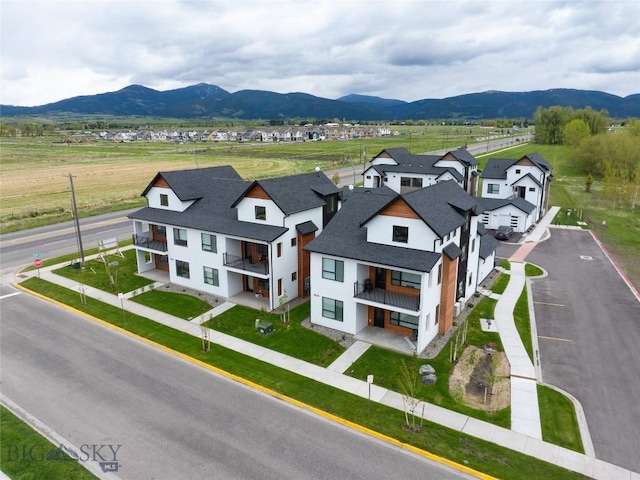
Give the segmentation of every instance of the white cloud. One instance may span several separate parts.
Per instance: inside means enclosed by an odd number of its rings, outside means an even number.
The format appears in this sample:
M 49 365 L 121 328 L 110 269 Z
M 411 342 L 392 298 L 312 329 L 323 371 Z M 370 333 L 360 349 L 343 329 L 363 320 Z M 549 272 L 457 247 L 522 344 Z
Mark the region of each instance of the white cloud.
M 74 96 L 113 91 L 135 83 L 161 90 L 206 82 L 233 92 L 244 89 L 301 92 L 333 99 L 351 92 L 412 101 L 425 98 L 438 98 L 487 90 L 525 91 L 558 88 L 601 90 L 623 96 L 640 92 L 640 4 L 636 1 L 504 1 L 332 0 L 140 1 L 109 0 L 83 1 L 47 1 L 3 0 L 1 5 L 1 104 L 38 105 Z

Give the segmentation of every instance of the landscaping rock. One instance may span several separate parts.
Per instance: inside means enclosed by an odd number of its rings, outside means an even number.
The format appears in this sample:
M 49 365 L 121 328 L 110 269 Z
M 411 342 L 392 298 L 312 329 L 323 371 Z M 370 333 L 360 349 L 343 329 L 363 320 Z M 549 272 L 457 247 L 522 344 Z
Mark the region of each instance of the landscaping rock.
M 419 370 L 419 373 L 421 376 L 431 374 L 435 374 L 435 370 L 432 366 L 428 364 L 425 364 L 421 366 Z
M 437 380 L 437 376 L 436 375 L 432 373 L 433 374 L 427 374 L 422 376 L 421 378 L 421 382 L 426 385 L 433 385 L 435 384 Z

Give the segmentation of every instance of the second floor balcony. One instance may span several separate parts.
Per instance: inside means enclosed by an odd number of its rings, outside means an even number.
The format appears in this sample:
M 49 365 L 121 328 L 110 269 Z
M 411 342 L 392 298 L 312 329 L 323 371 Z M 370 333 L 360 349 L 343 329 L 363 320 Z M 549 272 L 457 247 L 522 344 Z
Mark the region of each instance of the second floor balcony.
M 269 275 L 269 262 L 267 256 L 259 260 L 254 260 L 251 258 L 245 258 L 229 254 L 230 253 L 223 253 L 223 263 L 225 266 L 260 275 Z
M 359 299 L 381 304 L 402 308 L 407 310 L 420 311 L 420 295 L 417 296 L 399 293 L 380 288 L 374 288 L 372 281 L 366 280 L 363 282 L 354 282 L 354 297 Z
M 159 252 L 167 252 L 168 249 L 166 240 L 163 241 L 144 236 L 137 235 L 133 234 L 133 243 L 135 246 Z

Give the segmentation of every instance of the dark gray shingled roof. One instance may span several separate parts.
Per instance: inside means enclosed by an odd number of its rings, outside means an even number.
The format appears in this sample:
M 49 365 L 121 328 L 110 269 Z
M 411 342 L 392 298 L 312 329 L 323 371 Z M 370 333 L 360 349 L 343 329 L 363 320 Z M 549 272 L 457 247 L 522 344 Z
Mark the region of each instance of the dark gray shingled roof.
M 251 183 L 241 179 L 232 167 L 211 167 L 213 168 L 185 170 L 159 173 L 167 182 L 172 189 L 176 188 L 181 192 L 183 200 L 194 199 L 194 203 L 182 212 L 146 207 L 129 215 L 129 218 L 148 222 L 188 228 L 263 241 L 273 241 L 287 231 L 287 228 L 248 222 L 241 222 L 237 220 L 237 211 L 230 206 L 244 192 Z M 188 192 L 189 187 L 193 189 L 193 193 Z
M 278 207 L 287 215 L 315 208 L 324 206 L 326 203 L 323 197 L 329 195 L 338 193 L 340 191 L 327 176 L 321 172 L 310 173 L 260 180 L 254 182 L 247 187 L 246 193 L 256 184 L 261 186 Z M 244 197 L 244 192 L 231 206 L 235 207 Z
M 459 257 L 463 253 L 461 249 L 454 243 L 453 242 L 446 245 L 443 249 L 443 253 L 444 253 L 452 260 L 453 260 Z
M 449 180 L 405 194 L 403 198 L 436 234 L 442 237 L 464 224 L 465 219 L 462 213 L 468 211 L 475 213 L 478 198 L 472 197 L 453 180 Z
M 524 158 L 528 159 L 543 171 L 550 173 L 552 169 L 552 167 L 542 156 L 537 153 L 526 155 L 518 159 L 490 158 L 481 175 L 482 178 L 495 179 L 507 179 L 507 169 Z
M 443 156 L 433 155 L 420 155 L 412 154 L 405 148 L 390 148 L 382 151 L 388 153 L 397 165 L 384 164 L 376 165 L 372 167 L 382 175 L 388 172 L 404 173 L 427 174 L 435 175 L 439 176 L 447 172 L 451 173 L 458 181 L 462 181 L 463 177 L 454 167 L 443 167 L 435 166 L 436 162 L 444 157 Z M 465 150 L 456 150 L 450 152 L 454 157 L 463 163 L 470 163 L 472 165 L 477 165 L 477 160 L 470 153 Z
M 479 254 L 480 258 L 485 259 L 485 260 L 492 255 L 500 243 L 500 242 L 491 235 L 486 231 L 480 235 L 480 241 Z
M 242 179 L 232 166 L 221 166 L 172 171 L 158 172 L 154 178 L 145 189 L 142 193 L 144 197 L 152 187 L 156 180 L 161 176 L 169 185 L 172 190 L 178 197 L 181 201 L 193 200 L 205 196 L 210 190 L 208 186 L 209 179 L 219 179 L 242 180 Z
M 430 272 L 439 259 L 440 254 L 407 248 L 379 244 L 367 242 L 367 236 L 366 227 L 360 226 L 361 222 L 371 217 L 389 203 L 399 196 L 387 186 L 373 189 L 356 188 L 352 191 L 343 190 L 344 197 L 342 207 L 320 235 L 304 248 L 308 251 L 371 263 L 417 271 Z
M 501 199 L 481 197 L 476 198 L 480 214 L 488 211 L 492 211 L 507 205 L 512 205 L 524 212 L 528 214 L 532 212 L 536 207 L 536 206 L 520 197 L 516 197 L 508 199 Z
M 305 235 L 314 232 L 318 230 L 318 227 L 311 221 L 307 221 L 296 225 L 296 229 L 300 234 Z

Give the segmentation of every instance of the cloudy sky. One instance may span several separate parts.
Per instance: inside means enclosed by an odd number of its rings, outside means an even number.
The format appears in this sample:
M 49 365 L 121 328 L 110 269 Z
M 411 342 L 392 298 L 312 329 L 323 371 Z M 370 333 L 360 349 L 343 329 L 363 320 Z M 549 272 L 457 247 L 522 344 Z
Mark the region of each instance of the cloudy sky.
M 321 0 L 158 0 L 64 1 L 0 0 L 1 60 L 0 103 L 27 106 L 39 105 L 78 95 L 88 95 L 118 90 L 130 84 L 141 84 L 161 91 L 206 82 L 233 92 L 248 89 L 306 93 L 330 99 L 353 93 L 412 101 L 491 90 L 523 91 L 565 88 L 599 90 L 622 96 L 640 92 L 640 2 L 636 0 L 541 1 Z

